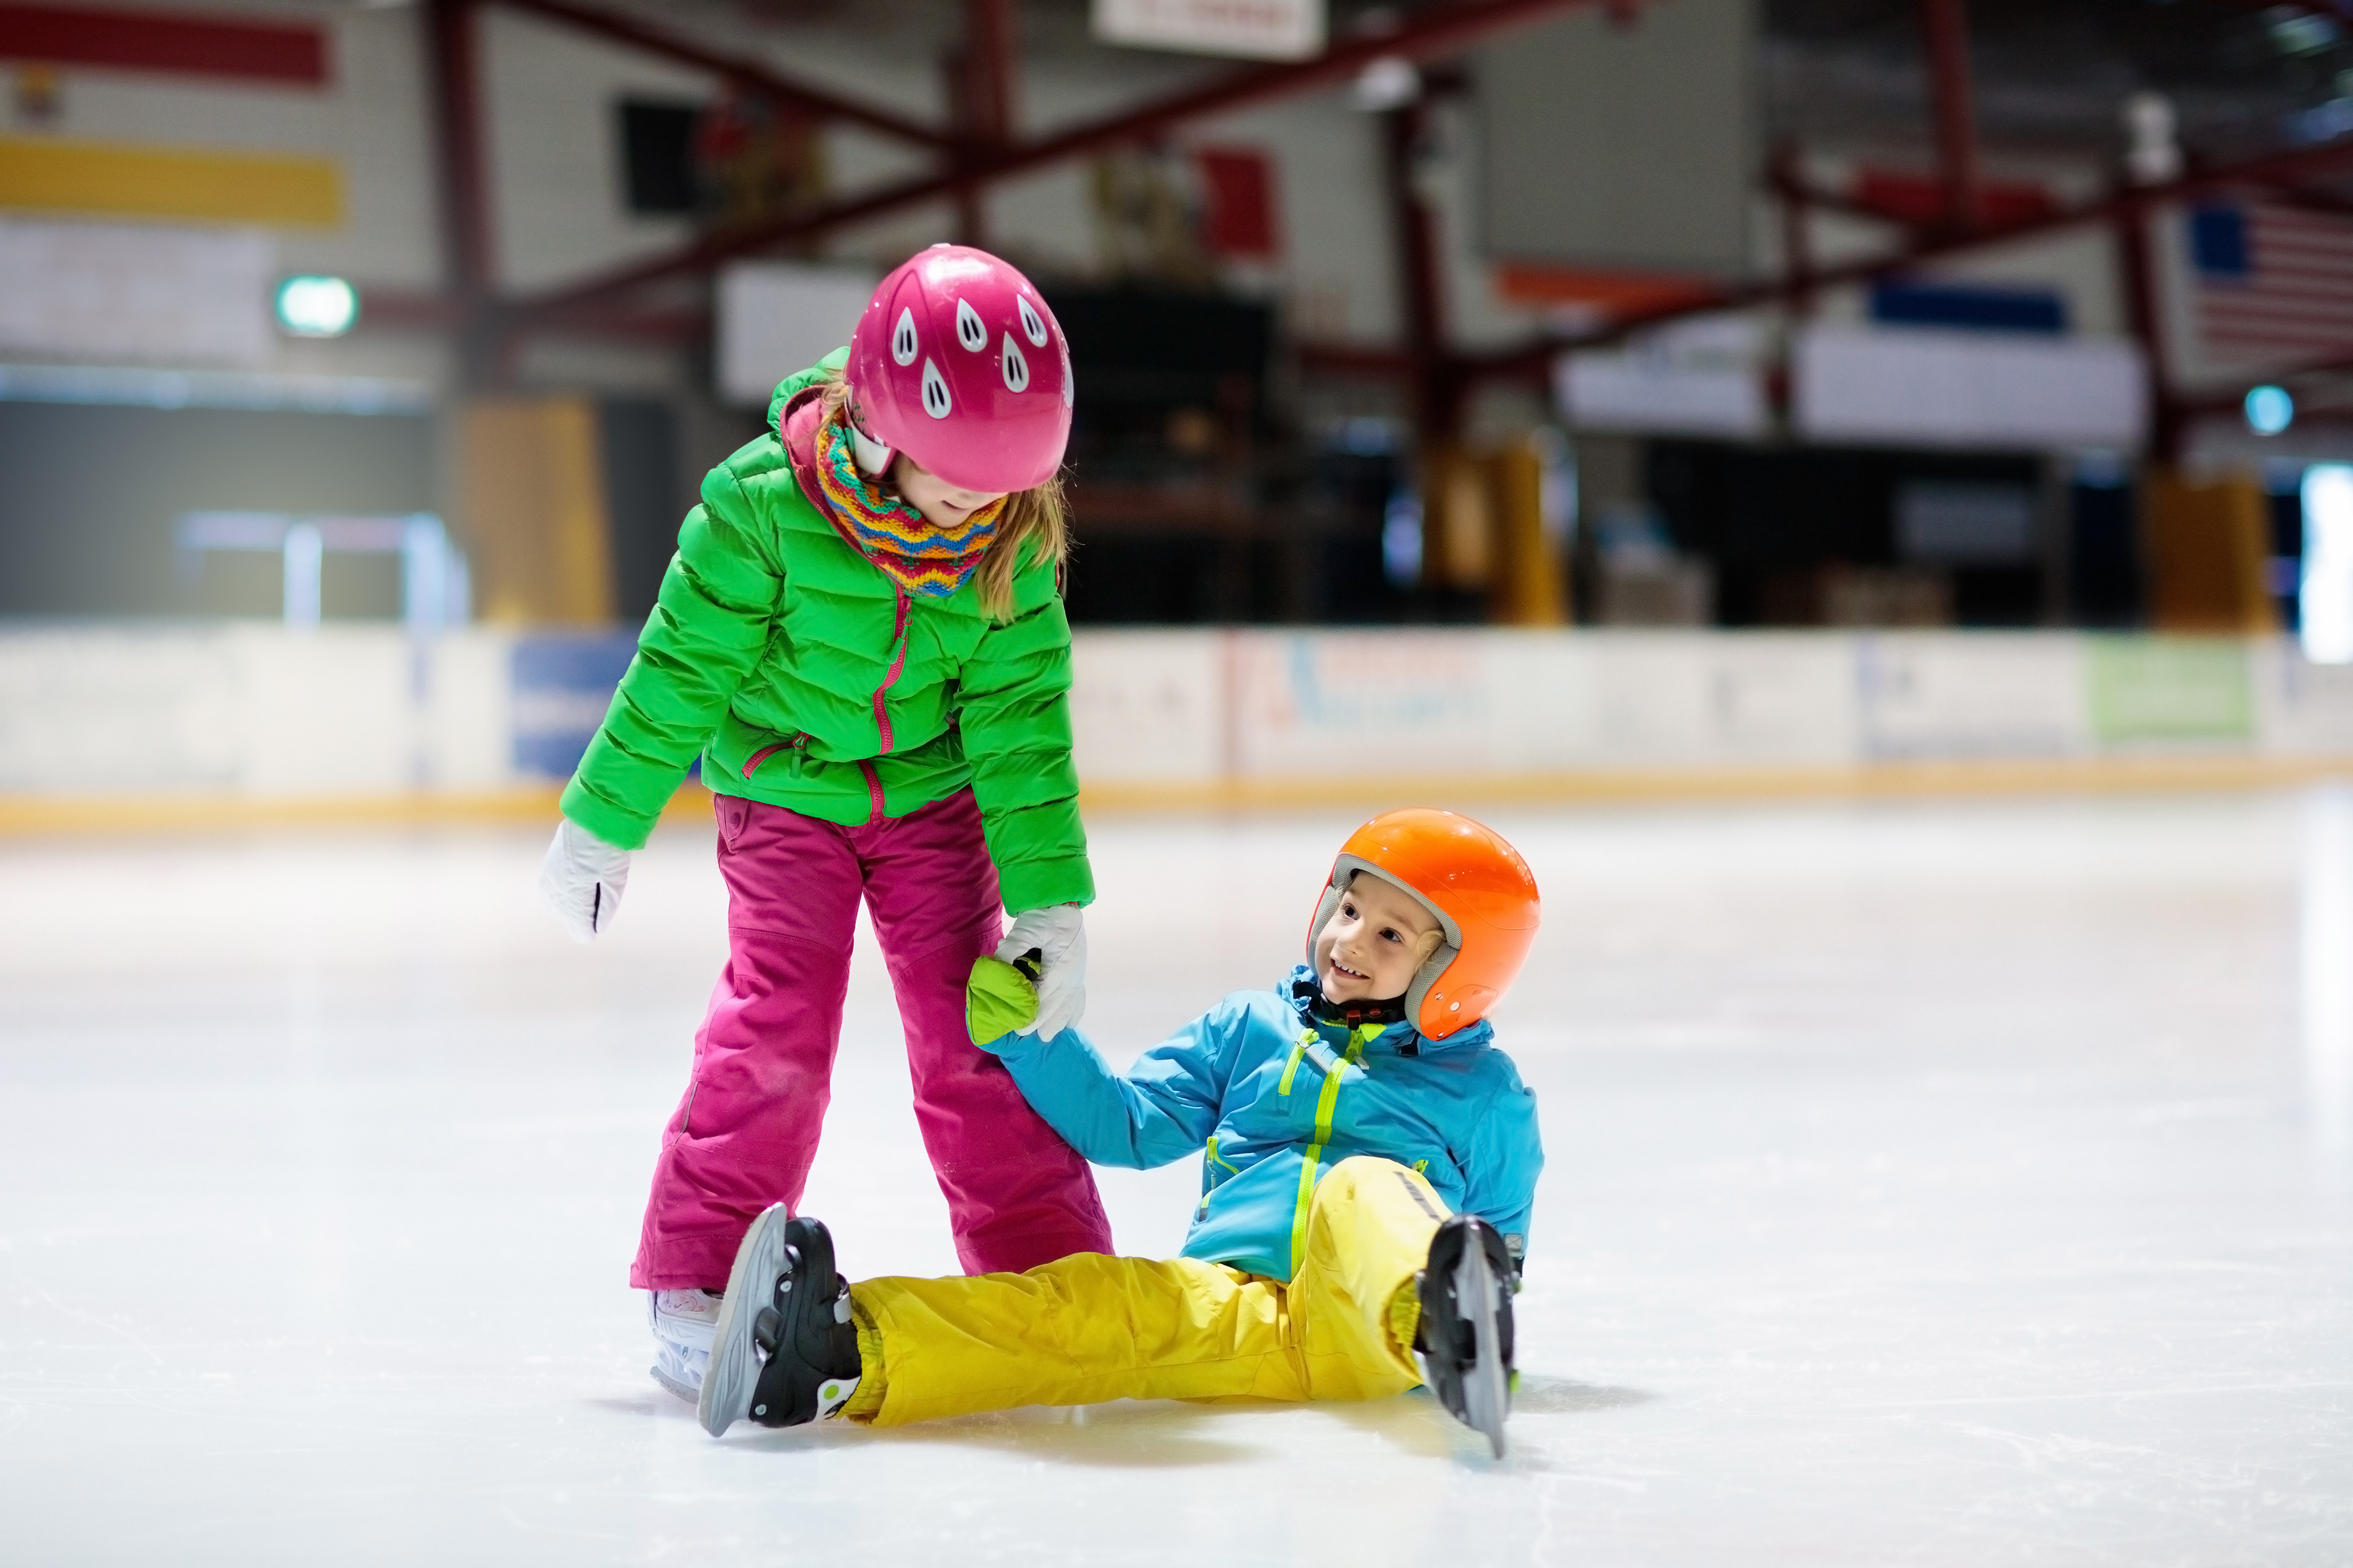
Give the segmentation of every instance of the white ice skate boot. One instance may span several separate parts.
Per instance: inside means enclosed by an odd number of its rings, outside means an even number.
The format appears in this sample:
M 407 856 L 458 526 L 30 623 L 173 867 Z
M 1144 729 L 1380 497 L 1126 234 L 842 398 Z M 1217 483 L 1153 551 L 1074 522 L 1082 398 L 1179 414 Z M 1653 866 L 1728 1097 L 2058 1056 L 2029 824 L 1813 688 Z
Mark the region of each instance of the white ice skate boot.
M 649 1291 L 649 1321 L 656 1342 L 657 1359 L 649 1370 L 654 1379 L 671 1393 L 691 1403 L 697 1402 L 708 1365 L 722 1300 L 721 1295 L 698 1289 Z

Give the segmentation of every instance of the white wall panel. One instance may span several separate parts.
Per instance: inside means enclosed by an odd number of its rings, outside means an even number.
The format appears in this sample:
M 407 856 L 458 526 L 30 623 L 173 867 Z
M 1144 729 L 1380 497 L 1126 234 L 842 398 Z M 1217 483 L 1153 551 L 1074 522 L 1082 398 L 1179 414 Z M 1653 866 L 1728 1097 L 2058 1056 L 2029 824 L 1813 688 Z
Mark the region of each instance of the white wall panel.
M 248 735 L 237 701 L 237 667 L 230 635 L 226 629 L 154 630 L 110 627 L 21 631 L 0 635 L 0 790 L 27 794 L 104 794 L 132 791 L 232 790 L 240 783 Z
M 1805 436 L 1818 440 L 2052 450 L 2083 447 L 2138 447 L 2148 417 L 2146 371 L 2137 347 L 2122 341 L 2045 339 L 2016 334 L 1911 328 L 1854 328 L 1827 324 L 1802 331 L 1793 348 L 1794 424 Z
M 1086 633 L 1076 638 L 1071 708 L 1075 759 L 1082 783 L 1209 783 L 1221 776 L 1226 765 L 1225 677 L 1228 644 L 1218 636 L 1183 632 L 1104 630 Z
M 306 5 L 299 16 L 326 27 L 331 46 L 330 80 L 323 89 L 209 81 L 150 73 L 69 68 L 64 74 L 62 115 L 52 130 L 73 139 L 330 158 L 343 167 L 346 221 L 332 230 L 285 229 L 279 234 L 288 268 L 338 273 L 365 283 L 417 289 L 432 288 L 440 272 L 438 219 L 420 37 L 422 7 L 350 9 L 327 13 Z M 176 5 L 173 7 L 250 16 L 251 5 Z
M 2292 639 L 2284 637 L 2259 642 L 2251 647 L 2250 670 L 2259 730 L 2265 752 L 2285 755 L 2353 755 L 2353 665 L 2315 665 L 2305 658 Z
M 115 363 L 210 365 L 257 368 L 269 362 L 276 338 L 269 310 L 279 264 L 273 237 L 263 230 L 0 218 L 0 351 Z
M 1328 777 L 1374 768 L 1389 773 L 1439 773 L 1494 768 L 1492 717 L 1502 698 L 1487 679 L 1486 653 L 1475 633 L 1409 631 L 1237 634 L 1232 635 L 1234 769 L 1242 777 Z
M 1898 634 L 1866 635 L 1855 640 L 1863 754 L 1883 759 L 2042 758 L 2081 753 L 2092 745 L 2080 638 L 2071 634 Z
M 1596 694 L 1595 724 L 1584 763 L 1601 766 L 1838 764 L 1854 756 L 1858 724 L 1851 643 L 1844 638 L 1803 635 L 1615 632 L 1577 638 L 1591 650 Z

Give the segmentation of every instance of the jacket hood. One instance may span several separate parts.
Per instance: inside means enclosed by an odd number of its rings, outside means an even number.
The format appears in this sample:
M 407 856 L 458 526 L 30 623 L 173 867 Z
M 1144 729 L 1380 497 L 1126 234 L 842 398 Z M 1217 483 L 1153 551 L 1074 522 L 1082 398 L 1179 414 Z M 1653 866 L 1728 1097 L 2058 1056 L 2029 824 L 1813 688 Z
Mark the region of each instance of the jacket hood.
M 1391 1024 L 1374 1039 L 1407 1054 L 1429 1056 L 1468 1047 L 1492 1045 L 1493 1030 L 1485 1018 L 1440 1041 L 1425 1036 L 1402 1018 Z M 1303 1026 L 1315 1023 L 1315 1003 L 1322 995 L 1311 967 L 1303 963 L 1294 966 L 1276 990 Z

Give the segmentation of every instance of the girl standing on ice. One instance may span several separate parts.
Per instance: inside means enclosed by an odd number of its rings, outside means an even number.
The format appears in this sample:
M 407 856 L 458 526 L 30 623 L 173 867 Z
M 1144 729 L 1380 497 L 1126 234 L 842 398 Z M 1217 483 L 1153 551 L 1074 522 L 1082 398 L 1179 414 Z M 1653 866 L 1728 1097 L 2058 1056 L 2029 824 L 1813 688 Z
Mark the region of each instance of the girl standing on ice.
M 1057 474 L 1070 427 L 1072 391 L 1068 349 L 1049 308 L 1019 271 L 984 251 L 943 244 L 920 254 L 881 281 L 846 349 L 781 384 L 766 431 L 708 474 L 617 694 L 565 791 L 541 886 L 579 941 L 610 924 L 629 862 L 694 757 L 715 796 L 719 864 L 730 891 L 730 952 L 696 1041 L 692 1076 L 664 1135 L 631 1282 L 649 1293 L 659 1382 L 691 1400 L 700 1387 L 723 1282 L 748 1224 L 773 1202 L 797 1207 L 818 1143 L 861 896 L 886 955 L 909 1050 L 916 1115 L 968 1272 L 1019 1271 L 1078 1251 L 1110 1252 L 1109 1226 L 1086 1163 L 1030 1108 L 1000 1062 L 975 1048 L 965 1025 L 965 981 L 977 956 L 1043 951 L 1039 1029 L 1049 1036 L 1076 1022 L 1084 1005 L 1082 907 L 1093 897 L 1070 746 L 1070 633 L 1058 586 L 1067 538 Z M 1015 920 L 1000 943 L 999 903 Z

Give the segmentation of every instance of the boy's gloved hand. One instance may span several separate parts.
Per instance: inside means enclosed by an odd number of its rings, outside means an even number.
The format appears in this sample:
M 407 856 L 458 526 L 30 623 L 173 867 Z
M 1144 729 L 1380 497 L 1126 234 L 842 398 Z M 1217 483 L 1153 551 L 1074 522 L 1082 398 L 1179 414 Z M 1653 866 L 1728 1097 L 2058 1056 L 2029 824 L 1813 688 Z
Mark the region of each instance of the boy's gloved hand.
M 538 887 L 576 942 L 587 942 L 611 924 L 628 879 L 630 852 L 607 843 L 568 818 L 562 821 L 543 861 Z
M 1034 1027 L 1038 1011 L 1038 995 L 1033 977 L 1037 965 L 1025 960 L 1020 967 L 991 955 L 976 958 L 967 984 L 967 1027 L 974 1045 L 984 1047 L 1008 1035 Z
M 1042 972 L 1037 983 L 1038 1016 L 1021 1032 L 1049 1038 L 1078 1024 L 1085 1006 L 1084 979 L 1087 952 L 1081 908 L 1075 904 L 1062 904 L 1019 913 L 996 951 L 996 957 L 1009 963 L 1035 948 L 1042 952 Z

